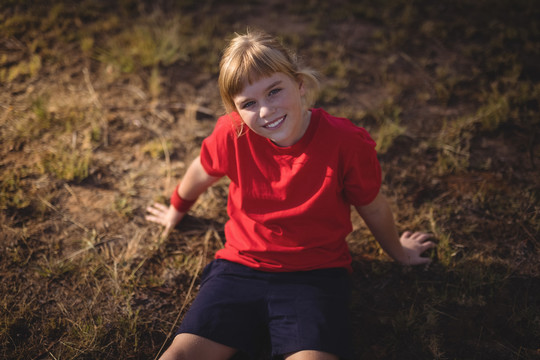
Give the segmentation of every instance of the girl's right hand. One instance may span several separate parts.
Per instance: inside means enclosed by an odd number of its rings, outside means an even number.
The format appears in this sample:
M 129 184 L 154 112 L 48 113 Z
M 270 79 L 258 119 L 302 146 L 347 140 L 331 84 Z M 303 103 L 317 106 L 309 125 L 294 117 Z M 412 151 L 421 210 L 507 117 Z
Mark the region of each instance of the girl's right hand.
M 165 227 L 163 235 L 167 236 L 169 233 L 176 225 L 184 217 L 185 213 L 179 212 L 171 205 L 168 207 L 159 203 L 155 203 L 151 206 L 147 207 L 147 211 L 146 220 L 157 223 Z

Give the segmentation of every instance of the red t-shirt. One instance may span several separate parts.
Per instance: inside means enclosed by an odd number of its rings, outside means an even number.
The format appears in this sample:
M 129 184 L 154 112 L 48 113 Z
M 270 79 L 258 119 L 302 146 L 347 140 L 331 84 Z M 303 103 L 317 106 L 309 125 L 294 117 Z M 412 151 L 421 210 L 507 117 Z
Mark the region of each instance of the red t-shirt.
M 381 182 L 381 172 L 375 149 L 375 144 L 365 129 L 357 127 L 347 119 L 334 117 L 321 109 L 312 109 L 311 121 L 303 137 L 291 147 L 280 147 L 249 129 L 239 136 L 235 125 L 242 121 L 236 112 L 219 118 L 212 134 L 202 142 L 201 163 L 210 176 L 228 176 L 231 181 L 229 189 L 228 208 L 229 221 L 225 225 L 226 242 L 224 248 L 216 252 L 216 258 L 225 259 L 264 271 L 300 271 L 324 268 L 343 267 L 350 270 L 351 257 L 345 238 L 351 232 L 350 207 L 369 204 L 377 196 Z

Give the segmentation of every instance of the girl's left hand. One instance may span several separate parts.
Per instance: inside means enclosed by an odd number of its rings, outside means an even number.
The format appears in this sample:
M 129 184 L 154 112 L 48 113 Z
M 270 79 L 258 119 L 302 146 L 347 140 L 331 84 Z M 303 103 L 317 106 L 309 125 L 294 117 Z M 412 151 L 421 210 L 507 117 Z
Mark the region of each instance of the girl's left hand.
M 420 256 L 427 250 L 435 247 L 437 245 L 432 241 L 426 241 L 434 236 L 427 233 L 417 232 L 413 233 L 409 231 L 405 231 L 400 238 L 400 242 L 402 246 L 406 256 L 405 260 L 400 262 L 406 265 L 416 265 L 427 264 L 431 262 L 431 259 L 427 257 Z

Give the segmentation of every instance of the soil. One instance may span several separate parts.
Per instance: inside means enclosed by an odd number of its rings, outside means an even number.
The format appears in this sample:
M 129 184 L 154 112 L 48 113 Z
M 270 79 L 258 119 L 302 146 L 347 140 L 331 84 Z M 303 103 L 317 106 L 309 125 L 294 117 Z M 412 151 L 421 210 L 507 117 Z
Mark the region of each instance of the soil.
M 78 31 L 117 11 L 120 25 L 96 38 L 93 53 L 82 52 L 78 41 L 55 40 L 53 30 L 43 32 L 45 40 L 34 50 L 43 58 L 39 72 L 0 83 L 0 108 L 2 192 L 0 222 L 2 302 L 4 314 L 0 331 L 0 354 L 10 358 L 54 359 L 60 354 L 74 358 L 114 358 L 121 352 L 128 358 L 147 358 L 157 353 L 179 316 L 196 294 L 199 270 L 222 244 L 226 210 L 227 179 L 223 179 L 203 196 L 188 217 L 160 244 L 160 227 L 144 221 L 145 208 L 154 201 L 165 201 L 223 111 L 217 88 L 217 68 L 200 60 L 205 52 L 193 54 L 191 60 L 158 66 L 162 80 L 159 96 L 152 96 L 149 86 L 152 68 L 139 65 L 134 72 L 118 73 L 111 64 L 96 59 L 110 37 L 156 13 L 165 18 L 181 11 L 221 46 L 232 34 L 253 26 L 281 36 L 292 44 L 305 63 L 322 72 L 322 95 L 316 105 L 368 129 L 378 141 L 381 127 L 397 117 L 403 130 L 379 156 L 384 174 L 384 190 L 391 202 L 400 232 L 408 229 L 434 232 L 441 250 L 432 251 L 433 263 L 425 268 L 404 268 L 392 262 L 378 247 L 358 216 L 353 214 L 354 231 L 348 239 L 354 260 L 352 318 L 357 359 L 527 359 L 540 358 L 539 175 L 540 135 L 538 97 L 519 102 L 513 90 L 526 83 L 539 95 L 539 49 L 538 14 L 525 0 L 509 10 L 510 5 L 491 6 L 489 2 L 429 5 L 418 2 L 410 25 L 402 11 L 410 8 L 402 1 L 388 2 L 384 15 L 369 13 L 383 8 L 370 2 L 364 8 L 345 1 L 316 6 L 316 2 L 294 3 L 276 0 L 263 2 L 210 2 L 206 5 L 189 2 L 130 2 L 134 6 L 98 5 L 87 20 L 68 2 L 56 1 L 66 9 L 66 25 Z M 71 150 L 84 148 L 88 121 L 68 133 L 57 130 L 72 110 L 100 128 L 100 140 L 91 143 L 92 160 L 85 178 L 67 180 L 42 169 L 43 153 L 58 150 L 59 139 Z M 520 75 L 509 80 L 506 67 L 496 74 L 485 56 L 475 59 L 472 44 L 479 47 L 496 35 L 476 29 L 489 25 L 521 30 L 527 21 L 537 25 L 526 27 L 512 60 L 521 67 Z M 31 40 L 24 30 L 0 37 L 0 55 L 4 69 L 29 59 Z M 138 314 L 139 321 L 126 341 L 138 340 L 136 349 L 109 344 L 104 334 L 121 333 L 117 318 L 128 309 Z M 500 95 L 510 108 L 498 125 L 487 129 L 474 119 L 490 100 L 488 94 Z M 72 333 L 80 320 L 75 313 L 101 313 L 108 325 L 95 323 L 99 345 L 89 345 Z M 53 125 L 33 136 L 12 136 L 18 125 L 40 121 L 32 106 L 38 98 L 46 98 L 46 113 Z M 468 162 L 457 169 L 442 169 L 440 159 L 446 148 L 440 143 L 455 138 Z M 22 13 L 46 14 L 47 8 L 31 9 L 28 3 L 3 7 L 3 21 Z M 454 138 L 448 125 L 473 118 Z M 468 29 L 474 35 L 460 40 L 465 32 L 461 17 L 474 22 Z M 149 142 L 165 151 L 154 157 L 148 149 Z M 65 338 L 80 350 L 70 355 Z M 18 189 L 24 194 L 23 204 L 14 201 Z M 208 58 L 215 58 L 216 49 L 209 45 Z M 122 301 L 122 291 L 132 294 Z M 400 25 L 391 26 L 392 15 Z M 67 18 L 76 13 L 78 22 Z M 7 183 L 16 178 L 15 188 Z

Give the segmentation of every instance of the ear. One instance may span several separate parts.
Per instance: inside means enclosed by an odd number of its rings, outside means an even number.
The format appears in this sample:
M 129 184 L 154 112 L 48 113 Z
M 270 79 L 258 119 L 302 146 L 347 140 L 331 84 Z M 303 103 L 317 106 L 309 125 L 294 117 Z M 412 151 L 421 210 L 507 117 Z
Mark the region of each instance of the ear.
M 300 79 L 298 83 L 299 83 L 299 91 L 301 96 L 303 96 L 307 93 L 306 92 L 303 79 Z

